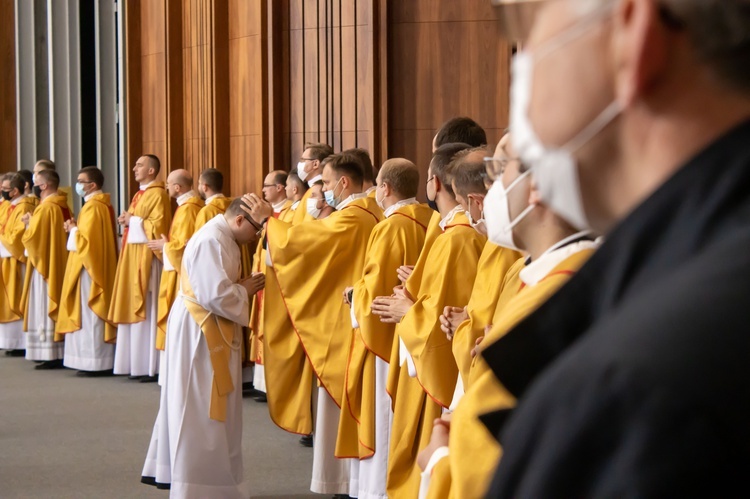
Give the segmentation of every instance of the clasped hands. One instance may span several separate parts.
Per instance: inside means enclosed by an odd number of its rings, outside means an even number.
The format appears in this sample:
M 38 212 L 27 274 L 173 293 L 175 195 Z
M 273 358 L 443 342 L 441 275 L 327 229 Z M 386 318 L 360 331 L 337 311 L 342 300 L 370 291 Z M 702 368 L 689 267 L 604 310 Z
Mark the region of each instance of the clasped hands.
M 250 298 L 252 296 L 264 288 L 265 284 L 265 273 L 256 272 L 250 276 L 240 281 L 239 284 L 243 286 L 246 290 Z

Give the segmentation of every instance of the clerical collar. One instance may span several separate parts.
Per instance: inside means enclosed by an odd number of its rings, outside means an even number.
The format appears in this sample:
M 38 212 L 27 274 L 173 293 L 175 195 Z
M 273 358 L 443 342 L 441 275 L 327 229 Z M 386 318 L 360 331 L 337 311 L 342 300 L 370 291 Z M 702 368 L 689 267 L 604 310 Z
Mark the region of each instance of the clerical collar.
M 302 200 L 294 201 L 290 208 L 291 211 L 295 211 L 299 205 L 301 201 Z
M 284 206 L 286 203 L 286 199 L 283 200 L 276 204 L 272 204 L 272 206 L 275 214 L 276 213 L 280 213 L 284 207 Z
M 589 235 L 591 231 L 583 231 L 572 235 L 560 241 L 552 246 L 537 259 L 527 264 L 519 273 L 519 277 L 524 284 L 528 286 L 533 286 L 543 279 L 556 267 L 566 259 L 572 255 L 583 250 L 599 248 L 600 240 L 594 241 Z
M 144 191 L 154 182 L 152 179 L 152 181 L 145 184 L 141 184 L 139 188 L 140 190 Z
M 446 217 L 441 220 L 439 224 L 440 228 L 444 231 L 447 225 L 448 225 L 452 222 L 456 215 L 465 211 L 460 204 L 452 209 L 446 216 Z
M 84 196 L 84 201 L 88 202 L 93 196 L 97 195 L 102 194 L 103 191 L 100 189 Z
M 11 205 L 14 206 L 18 205 L 21 201 L 23 199 L 30 196 L 29 195 L 25 193 L 15 199 L 11 200 Z
M 415 204 L 419 204 L 415 197 L 399 201 L 387 208 L 384 212 L 384 216 L 387 218 L 391 216 L 396 210 L 402 207 Z
M 179 196 L 176 201 L 177 201 L 178 206 L 182 206 L 189 199 L 196 196 L 196 193 L 192 190 L 190 190 L 190 191 L 186 193 Z
M 367 197 L 367 193 L 357 193 L 351 195 L 341 202 L 336 206 L 336 210 L 342 210 L 352 202 L 357 199 L 359 199 Z
M 375 185 L 371 186 L 373 187 L 368 188 L 365 192 L 366 195 L 370 195 L 369 194 L 377 189 L 377 186 Z
M 309 188 L 310 187 L 312 187 L 317 181 L 322 180 L 322 175 L 318 174 L 320 175 L 317 175 L 308 181 Z
M 205 200 L 205 204 L 208 204 L 215 199 L 219 198 L 223 198 L 225 196 L 221 193 L 217 193 L 209 197 Z

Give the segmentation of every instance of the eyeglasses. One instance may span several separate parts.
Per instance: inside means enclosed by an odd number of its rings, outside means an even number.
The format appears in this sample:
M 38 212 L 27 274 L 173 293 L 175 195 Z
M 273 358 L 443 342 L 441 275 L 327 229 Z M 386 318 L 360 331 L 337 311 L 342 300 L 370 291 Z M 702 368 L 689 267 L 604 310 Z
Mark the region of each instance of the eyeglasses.
M 282 184 L 263 184 L 263 188 L 273 187 L 282 186 L 284 185 Z
M 257 230 L 255 234 L 256 237 L 260 237 L 263 231 L 263 227 L 262 226 L 257 224 L 253 219 L 250 219 L 246 218 L 255 229 Z
M 435 177 L 437 176 L 433 175 L 427 179 L 426 184 L 427 186 L 434 178 L 435 180 Z
M 487 176 L 493 182 L 500 178 L 503 174 L 505 169 L 510 162 L 519 160 L 516 158 L 506 158 L 484 157 L 483 160 Z
M 313 161 L 316 159 L 314 158 L 308 158 L 300 157 L 299 160 L 302 161 Z

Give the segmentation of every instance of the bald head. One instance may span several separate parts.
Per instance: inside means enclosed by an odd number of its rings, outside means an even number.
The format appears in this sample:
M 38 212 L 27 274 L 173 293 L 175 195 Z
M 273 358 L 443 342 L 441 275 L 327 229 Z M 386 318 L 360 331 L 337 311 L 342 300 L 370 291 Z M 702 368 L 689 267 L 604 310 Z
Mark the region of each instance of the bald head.
M 170 196 L 176 198 L 192 190 L 193 184 L 193 179 L 191 173 L 184 169 L 179 169 L 171 171 L 167 178 L 167 188 Z

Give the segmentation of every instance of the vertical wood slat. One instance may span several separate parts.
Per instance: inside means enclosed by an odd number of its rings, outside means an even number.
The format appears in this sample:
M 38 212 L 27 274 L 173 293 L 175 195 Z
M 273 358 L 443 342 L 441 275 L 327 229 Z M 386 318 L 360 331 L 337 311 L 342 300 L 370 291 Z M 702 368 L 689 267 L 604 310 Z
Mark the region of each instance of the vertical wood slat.
M 127 98 L 126 102 L 128 119 L 126 123 L 127 133 L 127 164 L 122 166 L 128 169 L 127 179 L 128 191 L 128 201 L 137 190 L 138 186 L 129 170 L 131 169 L 137 159 L 143 152 L 143 117 L 142 108 L 143 104 L 142 95 L 143 87 L 142 83 L 141 52 L 142 41 L 141 32 L 141 2 L 130 2 L 127 7 L 125 19 L 126 61 L 126 92 Z

